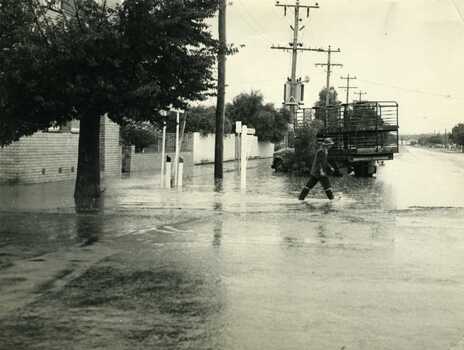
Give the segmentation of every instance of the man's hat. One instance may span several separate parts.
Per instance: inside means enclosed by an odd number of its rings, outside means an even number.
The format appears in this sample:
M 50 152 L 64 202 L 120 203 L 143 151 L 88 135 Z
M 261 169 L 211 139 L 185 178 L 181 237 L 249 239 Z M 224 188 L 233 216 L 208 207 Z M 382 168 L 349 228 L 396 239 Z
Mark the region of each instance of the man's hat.
M 334 145 L 334 141 L 330 138 L 326 138 L 322 141 L 322 145 L 329 146 Z

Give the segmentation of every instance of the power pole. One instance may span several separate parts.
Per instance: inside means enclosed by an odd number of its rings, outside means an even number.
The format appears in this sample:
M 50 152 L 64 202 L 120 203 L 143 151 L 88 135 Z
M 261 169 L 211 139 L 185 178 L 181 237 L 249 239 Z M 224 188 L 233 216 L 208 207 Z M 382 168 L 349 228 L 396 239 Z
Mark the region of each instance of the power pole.
M 346 89 L 346 104 L 348 104 L 350 95 L 349 93 L 351 89 L 355 89 L 358 87 L 350 86 L 350 82 L 351 80 L 355 80 L 358 78 L 355 76 L 350 76 L 350 74 L 348 74 L 347 77 L 343 77 L 343 76 L 340 78 L 347 81 L 347 85 L 345 86 L 341 86 L 338 88 L 345 89 Z
M 226 4 L 227 0 L 219 0 L 219 39 L 220 45 L 218 55 L 218 76 L 217 95 L 216 122 L 215 145 L 215 155 L 214 178 L 217 185 L 223 178 L 223 161 L 224 139 L 225 102 L 225 90 L 226 68 L 226 53 L 227 49 L 226 32 Z
M 290 97 L 294 103 L 289 105 L 292 117 L 291 124 L 295 123 L 298 108 L 297 93 L 297 80 L 296 76 L 298 55 L 298 51 L 320 51 L 316 49 L 304 48 L 301 42 L 300 44 L 298 40 L 299 32 L 304 29 L 305 25 L 300 27 L 300 9 L 306 10 L 306 17 L 309 18 L 310 9 L 314 8 L 316 9 L 320 8 L 318 4 L 312 5 L 301 5 L 299 0 L 295 0 L 295 4 L 282 4 L 277 1 L 275 6 L 284 8 L 285 17 L 289 8 L 294 10 L 294 25 L 289 27 L 293 30 L 293 41 L 287 46 L 272 46 L 271 49 L 287 50 L 285 51 L 292 50 L 292 56 L 291 81 Z
M 342 64 L 334 63 L 331 62 L 331 54 L 334 53 L 341 53 L 340 49 L 334 50 L 333 50 L 330 45 L 327 50 L 322 50 L 322 52 L 326 52 L 328 54 L 328 58 L 327 63 L 320 63 L 316 64 L 316 66 L 325 67 L 323 66 L 327 67 L 326 88 L 325 114 L 325 121 L 324 125 L 326 126 L 329 121 L 329 116 L 330 94 L 330 78 L 332 71 L 332 67 L 340 67 L 344 66 Z
M 326 101 L 326 110 L 327 110 L 330 104 L 330 98 L 329 94 L 330 86 L 330 78 L 332 71 L 331 67 L 340 67 L 344 66 L 342 64 L 334 63 L 331 62 L 331 54 L 334 53 L 341 53 L 340 49 L 334 50 L 333 50 L 330 45 L 327 50 L 322 50 L 322 52 L 326 52 L 328 55 L 328 59 L 327 63 L 320 63 L 316 64 L 316 66 L 325 67 L 327 67 L 326 88 L 327 88 Z
M 367 95 L 367 92 L 358 91 L 356 94 L 360 97 L 358 97 L 358 102 L 362 102 L 362 97 L 363 95 Z

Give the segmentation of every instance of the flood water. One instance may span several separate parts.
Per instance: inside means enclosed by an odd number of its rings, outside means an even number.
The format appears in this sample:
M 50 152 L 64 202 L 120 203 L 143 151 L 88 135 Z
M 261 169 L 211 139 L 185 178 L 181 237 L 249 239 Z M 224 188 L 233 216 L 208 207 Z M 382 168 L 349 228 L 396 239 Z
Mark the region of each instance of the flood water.
M 306 179 L 274 174 L 268 160 L 250 161 L 247 192 L 240 191 L 240 180 L 234 164 L 228 163 L 222 190 L 215 191 L 211 166 L 196 167 L 194 178 L 185 180 L 183 190 L 160 190 L 158 176 L 142 175 L 106 182 L 102 213 L 75 214 L 72 201 L 72 184 L 0 187 L 0 349 L 325 349 L 464 349 L 464 155 L 404 147 L 395 160 L 380 167 L 376 178 L 361 179 L 348 176 L 332 179 L 337 200 L 329 203 L 318 185 L 304 203 L 296 199 Z

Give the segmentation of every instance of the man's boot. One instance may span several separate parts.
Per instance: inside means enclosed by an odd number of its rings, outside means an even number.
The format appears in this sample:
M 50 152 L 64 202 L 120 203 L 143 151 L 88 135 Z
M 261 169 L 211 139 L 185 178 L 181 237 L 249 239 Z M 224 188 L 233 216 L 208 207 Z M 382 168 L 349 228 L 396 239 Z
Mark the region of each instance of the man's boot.
M 299 196 L 299 200 L 304 200 L 309 193 L 310 189 L 309 188 L 305 186 Z
M 333 200 L 334 198 L 334 196 L 332 190 L 326 190 L 325 192 L 328 198 L 328 199 Z

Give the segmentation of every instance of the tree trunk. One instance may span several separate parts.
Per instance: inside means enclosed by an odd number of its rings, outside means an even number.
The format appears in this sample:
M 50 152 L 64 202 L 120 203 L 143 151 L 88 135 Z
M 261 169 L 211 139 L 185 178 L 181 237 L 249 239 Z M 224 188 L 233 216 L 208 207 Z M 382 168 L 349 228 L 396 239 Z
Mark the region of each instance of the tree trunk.
M 100 142 L 99 138 L 100 134 L 100 117 L 91 116 L 87 116 L 80 119 L 80 128 L 78 154 L 77 178 L 76 179 L 74 197 L 77 209 L 96 209 L 98 204 L 97 201 L 100 196 Z

